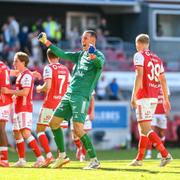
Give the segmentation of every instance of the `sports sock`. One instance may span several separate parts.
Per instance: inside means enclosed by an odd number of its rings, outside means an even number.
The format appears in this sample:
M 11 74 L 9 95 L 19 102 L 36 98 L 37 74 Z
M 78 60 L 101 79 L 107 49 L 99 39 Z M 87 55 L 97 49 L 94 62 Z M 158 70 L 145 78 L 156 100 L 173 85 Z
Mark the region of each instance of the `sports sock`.
M 53 135 L 54 135 L 54 139 L 58 148 L 58 149 L 60 152 L 61 153 L 65 152 L 64 143 L 64 137 L 63 132 L 61 128 L 57 128 L 59 129 L 52 129 Z
M 147 146 L 148 140 L 147 136 L 141 135 L 139 140 L 138 149 L 138 153 L 136 157 L 136 160 L 143 160 L 145 152 Z
M 81 148 L 82 144 L 81 146 L 81 142 L 80 139 L 75 139 L 74 142 L 77 148 Z
M 42 154 L 39 147 L 37 142 L 33 136 L 31 134 L 31 136 L 27 138 L 27 142 L 30 148 L 32 149 L 36 156 L 37 157 L 41 156 Z
M 83 145 L 87 152 L 90 158 L 95 158 L 96 157 L 96 153 L 90 139 L 88 135 L 86 134 L 85 134 L 80 138 L 82 143 L 83 143 Z
M 168 153 L 168 152 L 162 143 L 160 138 L 159 137 L 154 131 L 150 131 L 147 136 L 148 136 L 149 139 L 157 150 L 161 153 L 162 157 L 167 157 Z
M 86 150 L 84 146 L 82 144 L 82 153 L 85 157 L 86 154 Z
M 8 147 L 4 146 L 0 146 L 0 161 L 6 162 L 7 164 L 8 160 Z
M 24 139 L 22 138 L 18 140 L 16 140 L 16 146 L 19 158 L 20 160 L 20 158 L 24 159 L 25 157 L 25 146 Z
M 150 140 L 148 138 L 148 141 L 146 149 L 148 150 L 152 150 L 152 144 Z
M 45 133 L 43 132 L 41 132 L 37 134 L 39 141 L 47 156 L 47 153 L 49 157 L 50 156 L 50 152 L 51 153 L 52 156 L 52 153 L 50 151 L 50 149 L 48 139 Z

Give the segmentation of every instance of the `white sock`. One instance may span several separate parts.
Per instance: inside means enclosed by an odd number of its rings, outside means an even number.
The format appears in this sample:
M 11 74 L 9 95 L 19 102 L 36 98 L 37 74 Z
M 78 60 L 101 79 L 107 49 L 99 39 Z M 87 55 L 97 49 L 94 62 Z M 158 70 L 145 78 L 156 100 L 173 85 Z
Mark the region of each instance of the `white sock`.
M 147 150 L 147 154 L 150 155 L 152 154 L 152 151 L 151 150 Z
M 50 152 L 46 154 L 46 156 L 47 158 L 51 158 L 52 157 L 52 153 Z
M 44 157 L 42 155 L 36 158 L 38 159 L 36 160 L 40 161 L 44 161 Z

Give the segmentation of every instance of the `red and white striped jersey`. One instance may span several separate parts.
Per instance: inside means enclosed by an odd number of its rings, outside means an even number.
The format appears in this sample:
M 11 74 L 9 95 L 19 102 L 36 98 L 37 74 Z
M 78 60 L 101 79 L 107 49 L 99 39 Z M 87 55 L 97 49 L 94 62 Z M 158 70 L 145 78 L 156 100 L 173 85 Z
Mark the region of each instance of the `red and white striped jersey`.
M 32 74 L 29 69 L 26 69 L 26 70 L 19 74 L 16 80 L 16 90 L 22 90 L 24 88 L 28 88 L 30 89 L 28 95 L 26 96 L 16 96 L 15 105 L 15 113 L 24 112 L 32 112 L 33 108 L 32 107 L 32 96 L 34 84 L 34 80 Z
M 138 66 L 142 66 L 143 68 L 143 75 L 142 86 L 139 90 L 137 94 L 137 99 L 146 98 L 157 98 L 158 96 L 159 91 L 160 87 L 160 83 L 158 78 L 161 73 L 164 73 L 164 70 L 162 62 L 160 58 L 155 54 L 149 50 L 146 50 L 142 52 L 137 52 L 134 56 L 134 64 L 135 68 Z
M 46 95 L 43 105 L 43 107 L 55 109 L 59 103 L 66 92 L 69 84 L 70 79 L 70 75 L 69 71 L 67 67 L 59 63 L 55 63 L 57 64 L 52 64 L 46 65 L 44 69 L 43 76 L 44 80 L 49 79 L 53 80 L 52 81 L 51 87 L 47 94 Z
M 10 71 L 6 65 L 1 61 L 0 62 L 0 76 L 1 74 L 0 81 L 0 88 L 5 87 L 9 89 L 10 89 Z M 0 94 L 0 106 L 4 106 L 12 103 L 12 96 L 9 94 Z

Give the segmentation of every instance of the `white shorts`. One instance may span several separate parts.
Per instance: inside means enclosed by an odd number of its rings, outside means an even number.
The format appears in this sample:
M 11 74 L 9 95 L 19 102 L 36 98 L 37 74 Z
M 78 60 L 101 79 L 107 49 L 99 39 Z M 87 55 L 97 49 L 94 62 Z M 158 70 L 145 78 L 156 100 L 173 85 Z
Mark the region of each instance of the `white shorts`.
M 48 126 L 49 126 L 49 123 L 54 111 L 53 109 L 42 107 L 40 111 L 40 114 L 39 119 L 37 124 Z M 60 125 L 62 128 L 67 128 L 68 126 L 68 122 L 64 120 Z
M 137 120 L 138 122 L 141 121 L 147 121 L 152 120 L 153 116 L 155 112 L 158 100 L 157 98 L 142 98 L 144 99 L 140 99 L 136 101 L 137 106 L 136 113 Z
M 32 128 L 32 113 L 30 112 L 21 112 L 16 114 L 15 112 L 13 119 L 13 131 L 19 131 L 17 130 L 27 129 L 31 130 Z
M 91 130 L 92 128 L 92 122 L 89 118 L 89 115 L 87 115 L 84 123 L 84 128 L 83 129 L 87 131 Z M 70 122 L 70 126 L 71 130 L 74 130 L 72 118 L 71 118 Z
M 155 114 L 153 117 L 151 124 L 152 126 L 156 126 L 162 129 L 167 129 L 167 119 L 166 115 L 162 114 Z
M 9 121 L 11 116 L 11 109 L 12 105 L 10 104 L 9 104 L 5 106 L 0 106 L 0 121 Z

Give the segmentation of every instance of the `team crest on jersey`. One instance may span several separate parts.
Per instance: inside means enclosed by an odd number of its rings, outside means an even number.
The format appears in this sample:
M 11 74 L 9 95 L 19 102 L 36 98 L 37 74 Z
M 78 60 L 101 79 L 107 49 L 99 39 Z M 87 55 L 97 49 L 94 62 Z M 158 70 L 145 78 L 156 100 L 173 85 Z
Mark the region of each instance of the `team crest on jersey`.
M 150 56 L 150 52 L 149 51 L 145 51 L 145 54 L 148 56 Z
M 53 65 L 53 67 L 56 71 L 57 68 L 57 65 Z

